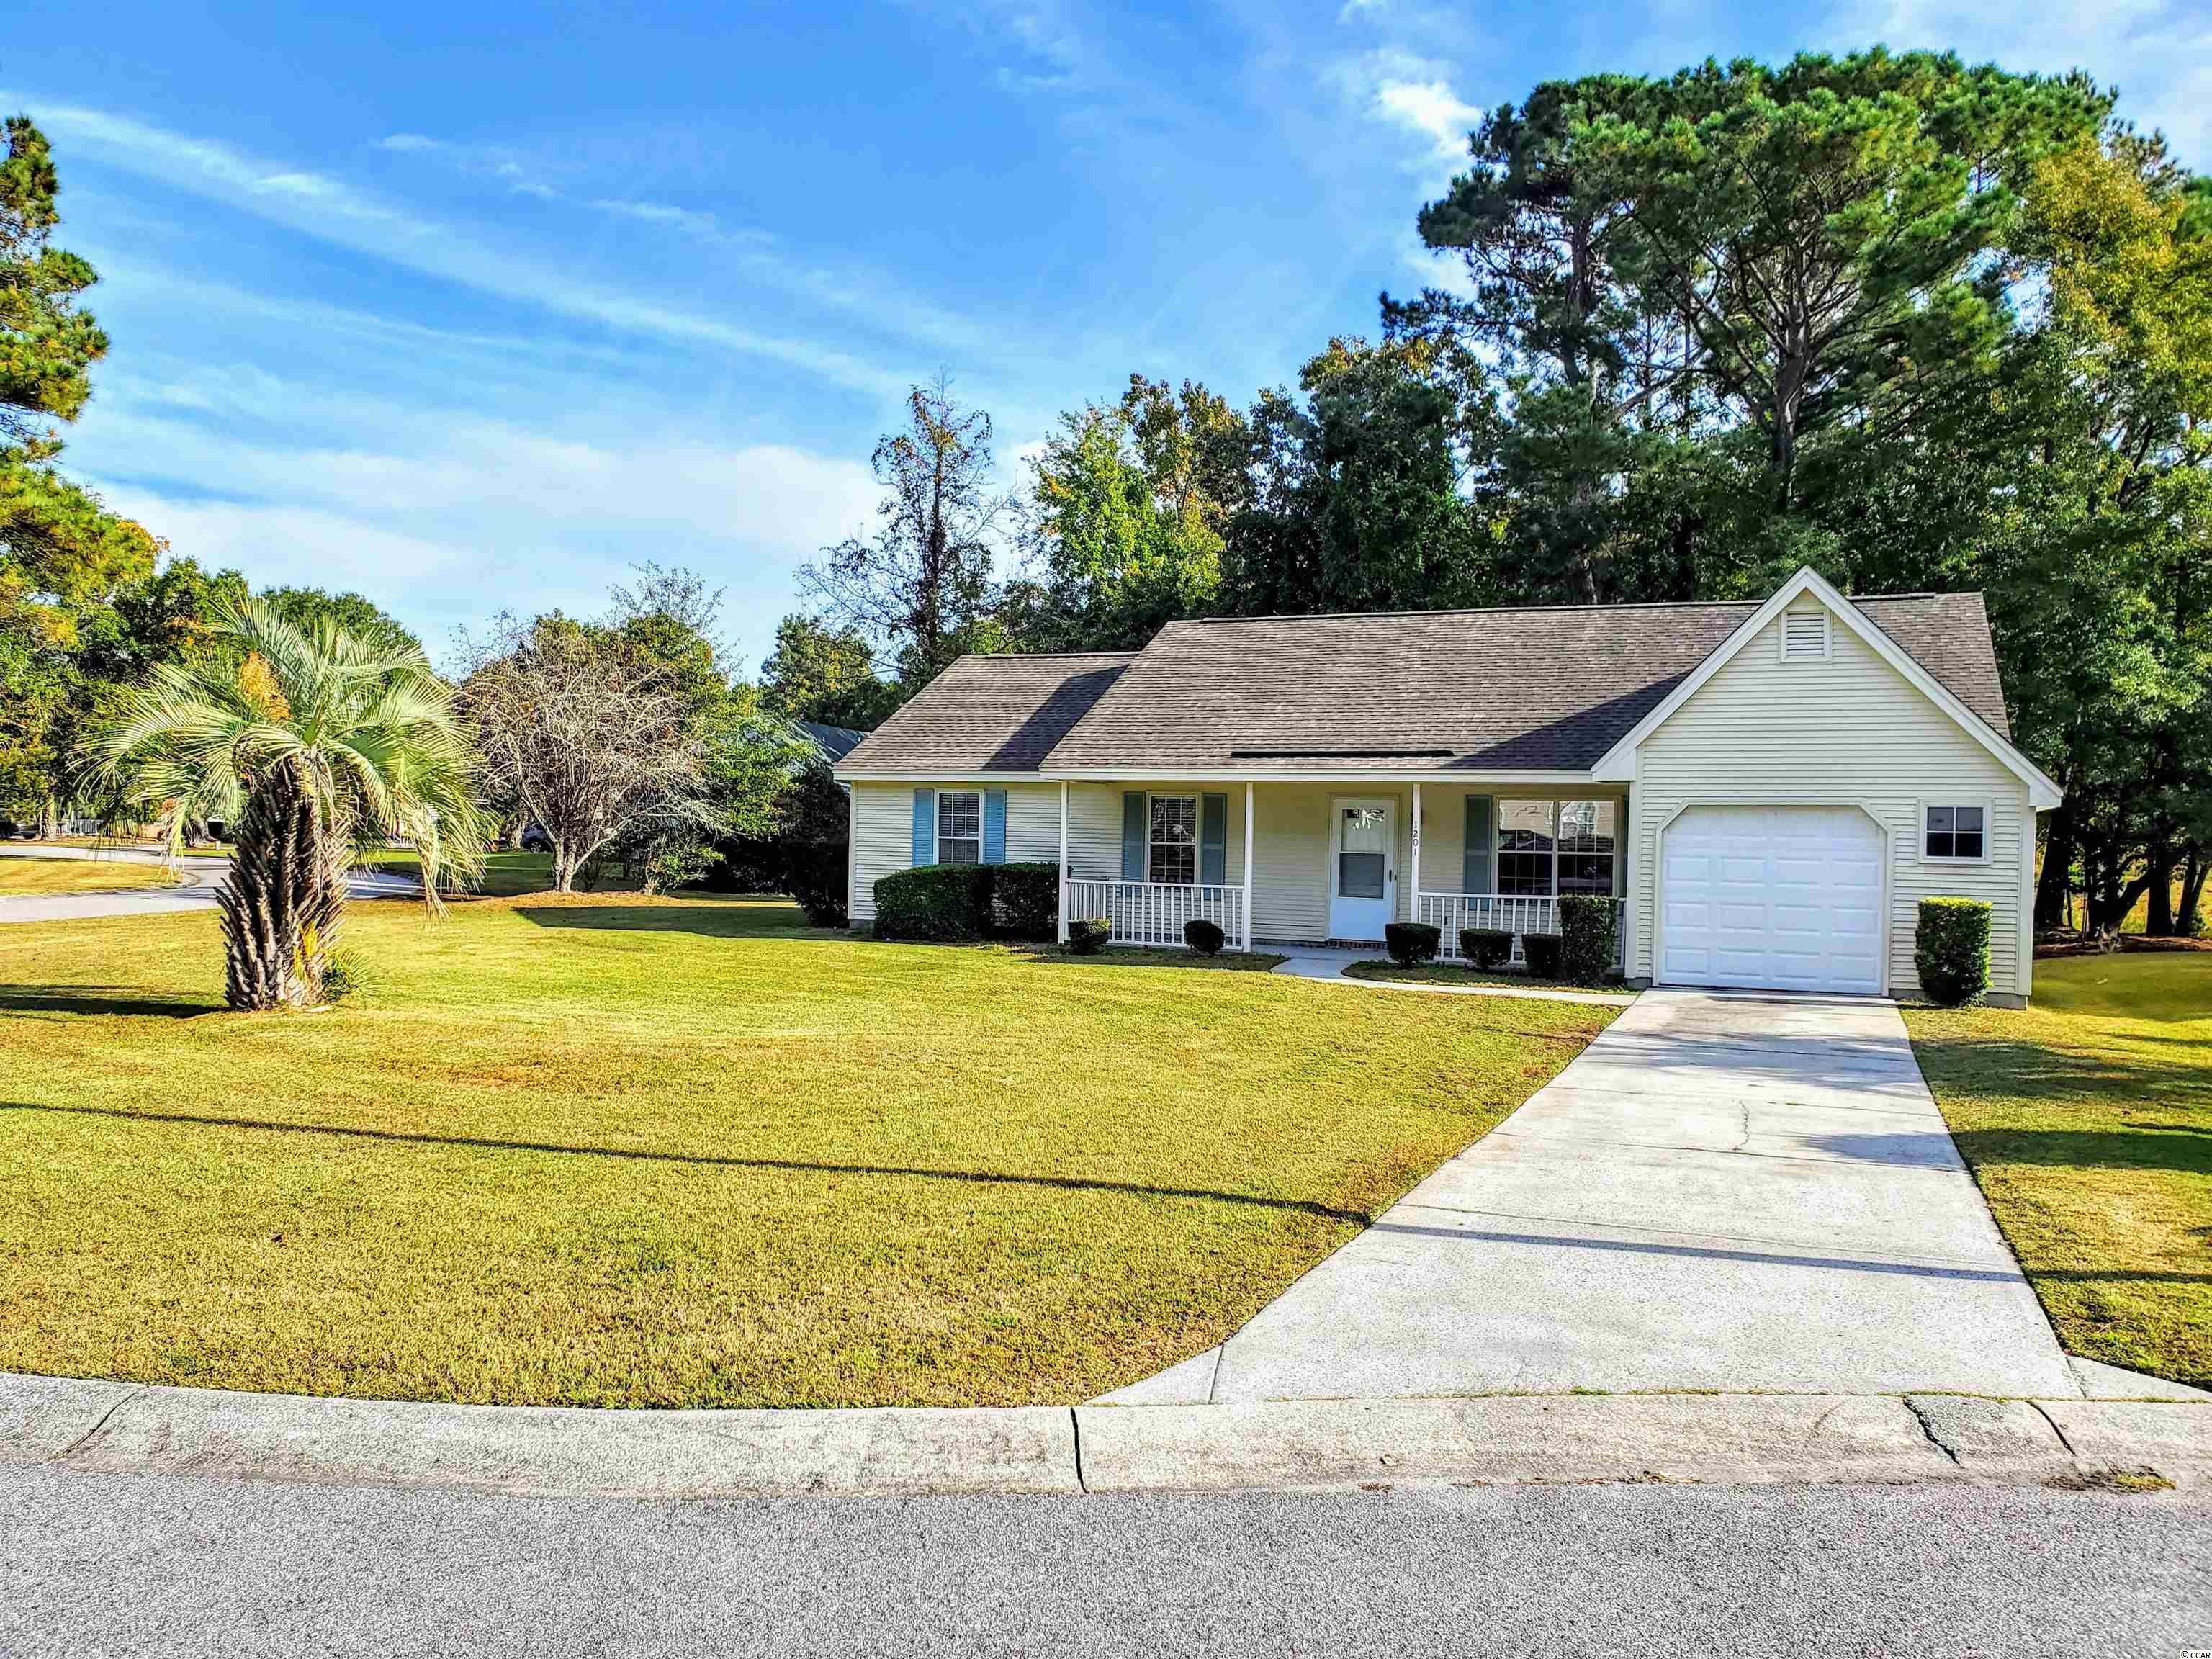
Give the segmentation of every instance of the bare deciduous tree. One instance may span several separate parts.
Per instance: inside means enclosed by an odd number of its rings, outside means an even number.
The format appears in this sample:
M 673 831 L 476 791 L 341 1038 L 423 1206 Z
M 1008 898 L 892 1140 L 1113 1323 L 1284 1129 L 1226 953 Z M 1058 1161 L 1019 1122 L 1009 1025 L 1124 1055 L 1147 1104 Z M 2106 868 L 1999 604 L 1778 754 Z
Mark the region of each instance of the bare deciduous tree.
M 593 854 L 657 824 L 692 823 L 710 836 L 721 824 L 708 787 L 709 737 L 697 720 L 684 684 L 666 667 L 640 654 L 607 630 L 556 615 L 526 623 L 503 614 L 488 645 L 464 647 L 472 666 L 460 696 L 477 731 L 486 793 L 543 828 L 552 844 L 554 890 L 572 892 L 577 872 Z

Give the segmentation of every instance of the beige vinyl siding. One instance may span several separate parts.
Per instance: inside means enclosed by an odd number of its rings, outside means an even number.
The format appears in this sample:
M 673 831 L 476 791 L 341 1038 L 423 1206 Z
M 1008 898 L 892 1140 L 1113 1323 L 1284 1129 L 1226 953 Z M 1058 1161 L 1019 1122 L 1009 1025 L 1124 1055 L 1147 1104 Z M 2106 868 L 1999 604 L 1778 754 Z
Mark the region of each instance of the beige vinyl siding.
M 1058 854 L 1060 791 L 1057 784 L 1026 783 L 982 785 L 961 782 L 900 784 L 860 782 L 852 785 L 850 920 L 856 925 L 874 919 L 873 883 L 883 876 L 912 866 L 914 793 L 916 788 L 975 789 L 1005 788 L 1007 796 L 1006 859 L 1010 861 L 1056 861 Z
M 1888 967 L 1891 993 L 1907 995 L 1918 988 L 1911 959 L 1917 902 L 1923 896 L 1955 894 L 1991 902 L 1991 988 L 2025 994 L 2029 961 L 2022 957 L 2023 847 L 2031 859 L 2035 824 L 2024 785 L 1942 709 L 1840 622 L 1831 623 L 1832 653 L 1826 660 L 1782 662 L 1778 617 L 1737 653 L 1638 749 L 1630 831 L 1636 925 L 1631 975 L 1651 975 L 1658 845 L 1664 824 L 1683 808 L 1697 805 L 1832 805 L 1863 806 L 1882 827 L 1889 846 Z M 1923 805 L 1982 805 L 1990 811 L 1984 863 L 1929 862 L 1921 857 Z M 1792 612 L 1822 609 L 1809 595 L 1790 606 Z
M 1134 781 L 1124 783 L 1073 783 L 1069 786 L 1069 858 L 1071 875 L 1079 879 L 1117 880 L 1121 877 L 1122 799 L 1126 791 L 1191 795 L 1219 794 L 1227 796 L 1225 885 L 1240 885 L 1243 878 L 1244 798 L 1243 786 Z

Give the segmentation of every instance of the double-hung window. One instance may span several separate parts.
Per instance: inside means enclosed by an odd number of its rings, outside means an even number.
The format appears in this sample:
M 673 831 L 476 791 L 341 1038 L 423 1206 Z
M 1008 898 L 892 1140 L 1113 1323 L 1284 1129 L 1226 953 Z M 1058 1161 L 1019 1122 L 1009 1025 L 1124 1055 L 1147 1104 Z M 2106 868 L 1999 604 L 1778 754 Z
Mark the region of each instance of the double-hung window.
M 1559 892 L 1610 897 L 1613 894 L 1617 805 L 1611 801 L 1566 801 L 1559 804 Z
M 939 791 L 937 802 L 938 863 L 975 865 L 981 861 L 981 797 L 979 791 Z
M 1931 860 L 1979 861 L 1985 856 L 1985 809 L 1979 805 L 1929 805 L 1924 808 L 1923 855 Z
M 1198 797 L 1194 795 L 1153 794 L 1147 805 L 1147 879 L 1155 884 L 1194 884 L 1196 881 L 1200 824 Z
M 1553 894 L 1556 849 L 1554 803 L 1549 800 L 1503 800 L 1498 804 L 1497 892 L 1508 896 L 1548 896 Z
M 1615 891 L 1619 803 L 1608 800 L 1502 800 L 1497 802 L 1496 890 L 1501 896 L 1547 897 L 1570 893 L 1610 897 Z

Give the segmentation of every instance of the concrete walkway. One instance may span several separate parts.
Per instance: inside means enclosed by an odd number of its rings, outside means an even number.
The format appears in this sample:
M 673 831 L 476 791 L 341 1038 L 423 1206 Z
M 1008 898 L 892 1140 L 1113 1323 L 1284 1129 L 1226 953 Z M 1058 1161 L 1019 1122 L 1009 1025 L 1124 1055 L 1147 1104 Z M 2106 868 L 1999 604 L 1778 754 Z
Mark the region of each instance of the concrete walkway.
M 120 889 L 113 891 L 0 896 L 0 923 L 57 921 L 209 910 L 216 908 L 216 890 L 230 868 L 228 857 L 186 855 L 176 860 L 182 884 L 175 886 Z M 0 845 L 0 858 L 58 859 L 141 865 L 162 863 L 164 856 L 158 851 L 137 848 L 92 848 L 31 842 Z M 356 899 L 419 896 L 420 884 L 410 878 L 356 869 L 349 873 L 348 895 Z
M 1126 1403 L 1413 1397 L 1515 1391 L 1716 1389 L 1871 1395 L 1930 1390 L 2065 1399 L 2085 1393 L 1966 1170 L 1920 1074 L 1895 1006 L 1878 1000 L 1663 991 L 1647 993 L 1547 1087 L 1298 1282 L 1218 1349 L 1107 1398 Z
M 1349 977 L 1345 970 L 1353 964 L 1384 959 L 1379 951 L 1303 946 L 1270 971 L 1313 981 L 1387 991 L 1547 1000 L 1626 1007 L 1635 1001 L 1633 994 L 1589 991 L 1554 988 L 1536 981 L 1524 986 L 1479 983 L 1459 985 L 1424 981 L 1406 981 Z

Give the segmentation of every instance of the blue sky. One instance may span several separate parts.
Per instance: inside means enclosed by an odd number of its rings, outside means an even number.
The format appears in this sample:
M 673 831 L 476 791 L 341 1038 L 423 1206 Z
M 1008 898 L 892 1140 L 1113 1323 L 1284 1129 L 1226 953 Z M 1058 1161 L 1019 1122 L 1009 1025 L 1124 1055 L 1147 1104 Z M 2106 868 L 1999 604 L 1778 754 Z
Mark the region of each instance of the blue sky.
M 1201 380 L 1237 400 L 1285 380 L 1333 333 L 1373 331 L 1376 295 L 1438 279 L 1411 228 L 1481 110 L 1547 78 L 1607 69 L 1662 73 L 1709 55 L 1939 44 L 2022 70 L 2084 67 L 2124 88 L 2123 111 L 2212 166 L 2212 12 L 2163 0 L 2067 0 L 2036 9 L 1986 0 L 1843 0 L 1788 9 L 1688 0 L 1614 11 L 1523 3 L 1443 8 L 1366 0 L 1334 6 L 999 3 L 789 7 L 628 4 L 307 7 L 109 0 L 89 19 L 78 4 L 16 0 L 0 61 L 0 99 L 46 126 L 63 173 L 64 238 L 103 272 L 92 302 L 114 342 L 67 463 L 181 552 L 270 581 L 359 588 L 414 625 L 441 655 L 453 629 L 504 608 L 594 610 L 636 560 L 690 564 L 726 588 L 730 642 L 756 666 L 805 558 L 870 520 L 867 453 L 910 381 L 948 371 L 959 394 L 994 412 L 1008 481 L 1060 410 L 1117 393 L 1130 373 Z

